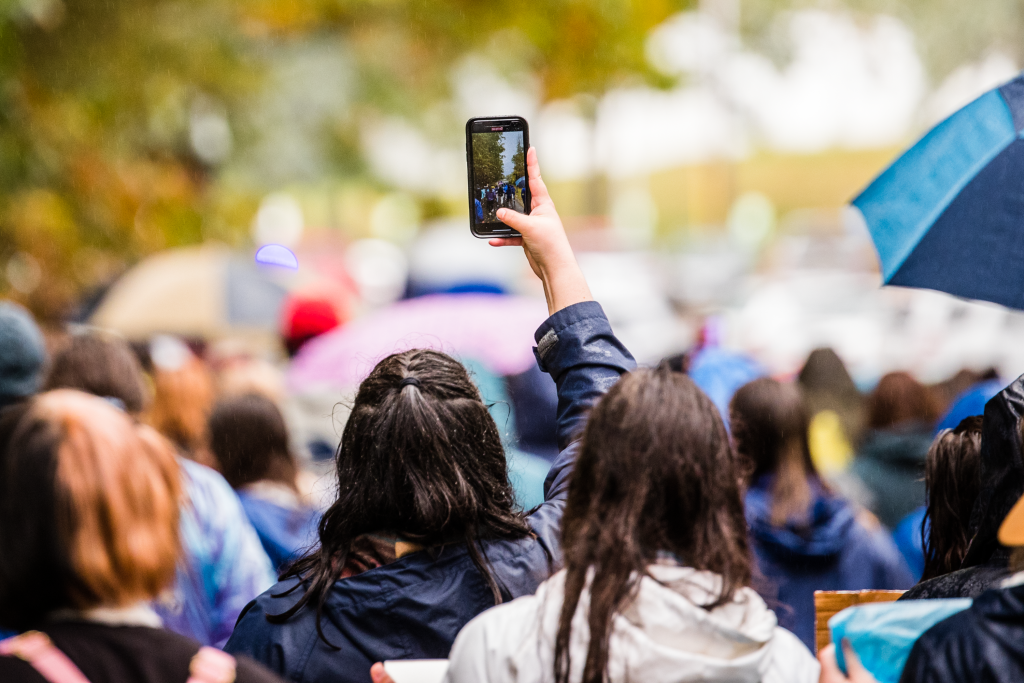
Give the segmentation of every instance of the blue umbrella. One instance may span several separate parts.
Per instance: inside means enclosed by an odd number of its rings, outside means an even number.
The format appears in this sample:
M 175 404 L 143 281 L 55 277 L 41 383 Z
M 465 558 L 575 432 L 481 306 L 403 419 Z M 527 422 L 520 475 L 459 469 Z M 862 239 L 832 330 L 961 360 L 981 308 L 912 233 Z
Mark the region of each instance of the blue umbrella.
M 941 122 L 870 184 L 852 203 L 862 212 L 880 257 L 883 279 L 886 284 L 932 289 L 967 298 L 985 300 L 1024 310 L 1024 139 L 1024 74 L 982 96 Z

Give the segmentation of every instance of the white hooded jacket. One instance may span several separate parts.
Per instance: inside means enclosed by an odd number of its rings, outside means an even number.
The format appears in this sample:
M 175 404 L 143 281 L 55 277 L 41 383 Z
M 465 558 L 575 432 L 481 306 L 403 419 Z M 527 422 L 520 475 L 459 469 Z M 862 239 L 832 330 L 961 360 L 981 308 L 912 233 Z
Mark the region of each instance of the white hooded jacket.
M 775 615 L 751 588 L 738 589 L 732 601 L 709 611 L 698 605 L 710 603 L 721 580 L 716 574 L 673 565 L 658 564 L 649 566 L 650 575 L 642 578 L 636 600 L 622 613 L 613 618 L 609 647 L 609 683 L 675 683 L 705 681 L 717 682 L 814 683 L 819 679 L 819 664 L 795 635 L 778 626 Z M 484 612 L 468 623 L 457 637 L 452 649 L 446 683 L 554 683 L 554 646 L 564 591 L 564 569 L 542 584 L 535 595 L 522 597 Z M 570 683 L 581 681 L 589 639 L 589 585 L 584 590 L 573 619 L 570 640 Z

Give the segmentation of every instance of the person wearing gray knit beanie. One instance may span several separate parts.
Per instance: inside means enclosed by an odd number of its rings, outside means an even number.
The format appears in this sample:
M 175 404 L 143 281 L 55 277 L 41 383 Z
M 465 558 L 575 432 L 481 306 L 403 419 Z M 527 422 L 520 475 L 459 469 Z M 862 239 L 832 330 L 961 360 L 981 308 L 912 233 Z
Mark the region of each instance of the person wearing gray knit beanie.
M 0 407 L 15 403 L 35 393 L 40 388 L 43 368 L 46 357 L 44 340 L 41 331 L 28 311 L 14 303 L 0 300 Z

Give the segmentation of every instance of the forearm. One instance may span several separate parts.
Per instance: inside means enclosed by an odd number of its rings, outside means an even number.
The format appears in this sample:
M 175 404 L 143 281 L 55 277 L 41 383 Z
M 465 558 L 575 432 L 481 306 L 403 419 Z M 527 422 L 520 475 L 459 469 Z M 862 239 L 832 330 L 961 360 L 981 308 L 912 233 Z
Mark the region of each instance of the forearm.
M 615 336 L 603 311 L 598 303 L 587 300 L 572 303 L 556 311 L 538 330 L 536 336 L 538 344 L 536 353 L 541 369 L 551 374 L 556 384 L 558 395 L 558 419 L 557 432 L 559 449 L 564 449 L 583 427 L 587 412 L 594 402 L 616 382 L 620 375 L 635 368 L 635 361 L 629 352 Z
M 576 265 L 577 277 L 563 277 L 555 278 L 549 283 L 550 295 L 548 302 L 549 314 L 553 314 L 575 304 L 594 300 L 586 281 Z
M 560 261 L 557 265 L 543 268 L 542 279 L 549 315 L 553 315 L 559 311 L 578 303 L 593 301 L 593 297 L 585 278 L 573 254 L 570 250 Z

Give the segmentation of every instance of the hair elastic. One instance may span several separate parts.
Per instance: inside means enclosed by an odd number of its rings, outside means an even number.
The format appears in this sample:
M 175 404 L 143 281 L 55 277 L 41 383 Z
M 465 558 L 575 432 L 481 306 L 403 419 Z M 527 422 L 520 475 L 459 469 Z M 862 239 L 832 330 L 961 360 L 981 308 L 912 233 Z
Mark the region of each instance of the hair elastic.
M 421 383 L 418 378 L 410 376 L 402 379 L 398 386 L 400 392 L 406 386 L 411 385 L 421 389 Z

